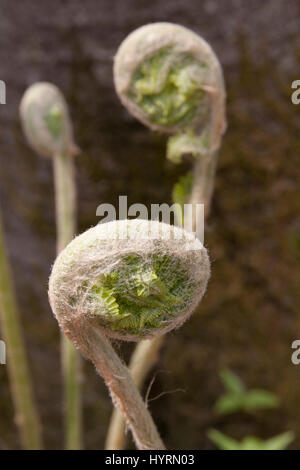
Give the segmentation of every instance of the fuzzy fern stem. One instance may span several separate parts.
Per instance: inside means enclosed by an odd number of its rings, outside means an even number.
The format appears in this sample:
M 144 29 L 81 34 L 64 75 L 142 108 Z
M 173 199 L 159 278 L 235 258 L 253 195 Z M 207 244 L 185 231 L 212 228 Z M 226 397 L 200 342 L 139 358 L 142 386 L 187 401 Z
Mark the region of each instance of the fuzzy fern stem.
M 141 389 L 146 379 L 149 372 L 155 364 L 158 358 L 159 352 L 164 340 L 163 336 L 158 337 L 150 340 L 145 340 L 139 343 L 135 349 L 129 365 L 129 372 L 136 386 Z M 105 446 L 105 450 L 123 450 L 126 445 L 126 421 L 124 420 L 122 412 L 117 408 L 115 408 L 112 415 L 106 439 Z
M 204 294 L 210 273 L 209 258 L 203 245 L 190 233 L 180 228 L 154 221 L 136 219 L 130 220 L 114 221 L 97 225 L 75 238 L 61 253 L 56 260 L 49 281 L 49 301 L 62 330 L 82 353 L 86 357 L 92 361 L 104 379 L 111 393 L 114 405 L 120 409 L 132 431 L 136 443 L 139 449 L 161 449 L 163 446 L 149 413 L 127 369 L 122 363 L 111 346 L 106 336 L 128 341 L 140 341 L 146 338 L 154 338 L 181 325 L 192 313 Z M 139 360 L 137 370 L 141 364 Z
M 161 450 L 165 449 L 164 443 L 160 437 L 150 414 L 146 407 L 136 386 L 127 368 L 122 362 L 114 350 L 105 334 L 91 324 L 84 322 L 80 325 L 80 321 L 75 328 L 71 322 L 69 325 L 69 334 L 78 345 L 83 355 L 91 360 L 94 364 L 97 371 L 103 378 L 110 392 L 111 397 L 114 404 L 119 410 L 132 432 L 135 443 L 139 450 Z M 80 337 L 77 336 L 80 330 Z
M 81 360 L 80 356 L 68 338 L 63 333 L 61 336 L 61 356 L 63 373 L 64 389 L 66 450 L 79 450 L 82 446 L 82 419 L 80 381 L 81 383 Z M 76 190 L 74 176 L 74 156 L 63 152 L 55 154 L 53 162 L 55 189 L 56 211 L 57 243 L 57 253 L 64 249 L 67 244 L 72 240 L 75 235 L 76 229 Z

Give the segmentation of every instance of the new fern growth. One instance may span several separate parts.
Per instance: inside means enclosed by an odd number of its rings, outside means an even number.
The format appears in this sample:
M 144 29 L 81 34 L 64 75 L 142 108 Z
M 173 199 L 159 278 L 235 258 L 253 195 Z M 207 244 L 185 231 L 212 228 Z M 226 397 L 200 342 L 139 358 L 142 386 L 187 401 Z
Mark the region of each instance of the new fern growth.
M 215 405 L 215 409 L 218 414 L 227 414 L 242 411 L 250 413 L 262 409 L 275 408 L 279 406 L 280 400 L 275 394 L 263 389 L 250 389 L 249 391 L 239 377 L 234 373 L 228 369 L 225 369 L 220 372 L 220 376 L 226 391 L 218 400 Z
M 74 143 L 72 126 L 67 105 L 63 95 L 55 85 L 45 82 L 33 84 L 25 93 L 20 104 L 20 114 L 24 133 L 31 147 L 39 154 L 46 157 L 51 157 L 53 161 L 55 189 L 56 208 L 57 252 L 61 251 L 72 239 L 75 235 L 76 227 L 76 193 L 74 171 L 74 155 L 79 151 Z M 65 409 L 66 445 L 67 449 L 77 449 L 81 447 L 81 417 L 80 394 L 80 359 L 73 346 L 66 337 L 62 335 L 61 350 L 65 396 Z
M 54 311 L 58 313 L 58 320 L 68 318 L 68 321 L 80 314 L 92 319 L 109 336 L 127 340 L 137 341 L 161 334 L 180 325 L 192 312 L 199 302 L 205 290 L 209 274 L 209 263 L 205 248 L 194 236 L 178 228 L 154 221 L 136 220 L 99 224 L 73 240 L 58 258 L 54 266 L 50 281 L 50 297 Z M 126 238 L 120 237 L 120 233 L 126 233 Z
M 20 115 L 24 133 L 31 147 L 40 155 L 52 158 L 56 155 L 61 153 L 76 154 L 78 150 L 74 143 L 72 126 L 67 105 L 63 95 L 55 85 L 47 82 L 38 82 L 27 89 L 22 99 L 20 106 Z
M 120 46 L 115 58 L 114 67 L 114 79 L 117 92 L 122 102 L 133 115 L 151 129 L 173 135 L 168 142 L 167 156 L 176 163 L 180 162 L 181 154 L 191 153 L 196 157 L 218 149 L 225 126 L 225 95 L 222 71 L 217 58 L 208 43 L 191 31 L 179 25 L 168 23 L 154 23 L 142 27 L 136 30 L 127 37 Z
M 208 255 L 202 244 L 191 234 L 182 229 L 155 221 L 140 220 L 136 219 L 109 222 L 95 226 L 73 240 L 58 257 L 53 267 L 49 282 L 49 298 L 52 309 L 63 331 L 88 359 L 93 362 L 109 388 L 114 404 L 120 408 L 132 432 L 138 449 L 160 449 L 164 447 L 153 422 L 126 367 L 122 363 L 105 336 L 126 340 L 139 341 L 143 339 L 156 337 L 182 324 L 191 314 L 204 294 L 210 271 Z

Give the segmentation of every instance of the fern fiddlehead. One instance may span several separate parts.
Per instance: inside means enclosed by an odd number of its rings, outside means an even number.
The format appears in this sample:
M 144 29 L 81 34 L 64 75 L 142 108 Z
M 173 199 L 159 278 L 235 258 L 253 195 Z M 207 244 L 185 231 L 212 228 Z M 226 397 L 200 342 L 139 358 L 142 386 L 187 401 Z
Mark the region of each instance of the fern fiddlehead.
M 167 146 L 167 157 L 175 163 L 180 163 L 183 154 L 192 154 L 196 159 L 194 171 L 195 177 L 189 200 L 190 203 L 204 203 L 206 212 L 208 212 L 212 193 L 217 154 L 226 125 L 225 114 L 225 94 L 222 70 L 218 60 L 209 44 L 199 36 L 186 28 L 179 25 L 168 23 L 155 23 L 141 27 L 129 35 L 120 46 L 115 58 L 114 67 L 114 80 L 117 93 L 125 107 L 138 119 L 151 129 L 170 134 Z
M 110 222 L 93 227 L 76 238 L 64 249 L 55 262 L 49 281 L 49 298 L 52 309 L 62 329 L 85 356 L 91 360 L 108 385 L 114 403 L 119 406 L 131 429 L 138 448 L 143 449 L 156 449 L 163 448 L 163 444 L 127 369 L 121 362 L 105 336 L 124 340 L 139 341 L 146 338 L 153 338 L 181 325 L 191 314 L 204 294 L 210 271 L 208 255 L 202 244 L 191 234 L 180 228 L 158 222 L 135 219 Z
M 74 156 L 78 151 L 73 139 L 73 132 L 67 104 L 61 92 L 55 85 L 45 82 L 41 82 L 33 85 L 26 90 L 20 105 L 20 115 L 25 136 L 31 147 L 40 155 L 53 159 L 56 207 L 57 252 L 61 251 L 74 236 L 76 229 L 76 192 L 74 170 Z M 66 337 L 62 335 L 61 342 L 61 350 L 64 386 L 66 445 L 67 449 L 79 449 L 81 445 L 81 406 L 80 387 L 81 377 L 80 358 L 73 346 Z
M 64 311 L 71 317 L 78 314 L 93 318 L 99 327 L 103 329 L 108 336 L 126 340 L 138 341 L 161 334 L 180 325 L 192 312 L 204 293 L 209 273 L 209 263 L 205 248 L 190 234 L 181 229 L 157 222 L 136 219 L 131 221 L 116 221 L 97 225 L 72 241 L 58 258 L 53 269 L 50 281 L 50 296 L 54 310 L 58 310 L 60 317 Z M 162 231 L 157 239 L 148 235 L 150 229 Z M 119 229 L 126 230 L 127 238 L 118 238 Z M 196 245 L 191 249 L 186 248 L 192 243 Z M 170 234 L 170 241 L 165 237 Z M 178 235 L 184 235 L 181 240 Z
M 76 154 L 78 150 L 74 143 L 72 126 L 67 104 L 62 93 L 55 85 L 47 82 L 39 82 L 30 86 L 25 92 L 20 104 L 20 113 L 21 121 L 24 133 L 29 144 L 39 155 L 52 158 L 56 155 L 61 153 Z

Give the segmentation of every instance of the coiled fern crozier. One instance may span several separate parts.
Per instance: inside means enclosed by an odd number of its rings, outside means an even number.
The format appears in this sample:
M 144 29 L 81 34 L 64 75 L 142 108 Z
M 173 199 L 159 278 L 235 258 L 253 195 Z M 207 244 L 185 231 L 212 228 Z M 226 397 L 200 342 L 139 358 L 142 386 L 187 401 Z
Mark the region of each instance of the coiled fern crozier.
M 59 255 L 53 267 L 49 282 L 49 298 L 52 309 L 63 331 L 87 358 L 91 360 L 105 380 L 112 396 L 114 404 L 120 408 L 132 432 L 139 449 L 160 449 L 164 447 L 151 418 L 128 371 L 114 351 L 106 336 L 123 340 L 138 341 L 147 338 L 153 338 L 181 325 L 191 314 L 201 299 L 205 291 L 210 272 L 209 258 L 203 245 L 190 233 L 180 228 L 159 222 L 135 219 L 109 222 L 97 225 L 74 239 Z
M 59 256 L 54 266 L 50 280 L 50 300 L 59 320 L 68 322 L 79 316 L 90 318 L 109 336 L 124 340 L 137 341 L 161 334 L 180 325 L 192 312 L 199 302 L 205 290 L 209 274 L 209 263 L 205 248 L 193 235 L 179 228 L 158 222 L 135 219 L 135 220 L 116 221 L 100 224 L 74 239 Z
M 176 163 L 180 161 L 182 154 L 192 153 L 196 158 L 218 150 L 226 124 L 225 119 L 225 96 L 223 74 L 218 60 L 208 43 L 199 36 L 186 28 L 179 25 L 168 23 L 154 23 L 142 27 L 136 30 L 125 39 L 119 48 L 114 61 L 114 78 L 116 90 L 124 106 L 138 119 L 151 129 L 173 135 L 168 141 L 167 156 Z
M 79 151 L 74 142 L 72 125 L 67 104 L 62 93 L 55 85 L 47 82 L 38 82 L 29 87 L 25 92 L 20 105 L 20 115 L 24 133 L 30 145 L 39 155 L 52 158 L 54 174 L 56 210 L 57 252 L 61 251 L 72 239 L 75 235 L 76 229 L 76 195 L 74 163 L 74 156 Z M 61 349 L 64 389 L 65 419 L 66 449 L 75 450 L 81 448 L 81 402 L 80 387 L 81 377 L 80 358 L 73 346 L 66 337 L 62 335 Z

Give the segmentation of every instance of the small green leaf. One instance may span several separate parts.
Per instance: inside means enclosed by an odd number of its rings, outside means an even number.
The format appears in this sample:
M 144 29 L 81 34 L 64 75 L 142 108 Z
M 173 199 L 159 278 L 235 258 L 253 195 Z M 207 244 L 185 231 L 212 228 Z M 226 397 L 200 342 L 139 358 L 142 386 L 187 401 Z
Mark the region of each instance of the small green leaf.
M 237 375 L 228 369 L 223 369 L 220 373 L 220 377 L 222 381 L 224 386 L 227 390 L 229 392 L 237 394 L 243 393 L 247 390 L 246 389 L 243 383 Z
M 265 450 L 265 442 L 262 440 L 253 436 L 247 436 L 241 441 L 240 446 L 240 450 Z
M 289 431 L 276 436 L 272 438 L 271 438 L 265 442 L 265 450 L 283 450 L 294 440 L 295 436 L 293 432 Z
M 220 377 L 227 392 L 222 396 L 219 399 L 216 403 L 215 407 L 217 414 L 223 414 L 237 412 L 239 411 L 250 412 L 260 409 L 276 408 L 280 402 L 279 398 L 274 394 L 265 390 L 259 389 L 255 389 L 247 391 L 244 385 L 238 376 L 228 369 L 225 369 L 220 372 Z
M 247 392 L 244 397 L 243 402 L 243 406 L 246 411 L 253 411 L 261 409 L 275 408 L 279 406 L 280 402 L 279 398 L 274 394 L 265 390 L 258 389 L 254 389 Z
M 221 450 L 240 450 L 240 443 L 237 441 L 217 430 L 213 429 L 210 429 L 207 434 L 210 440 Z
M 291 443 L 294 438 L 294 432 L 286 432 L 281 434 L 267 440 L 263 440 L 255 437 L 256 436 L 248 436 L 243 439 L 240 446 L 241 450 L 283 450 Z
M 176 164 L 180 163 L 183 155 L 190 154 L 197 158 L 198 156 L 207 152 L 208 143 L 206 133 L 199 136 L 195 135 L 192 130 L 188 130 L 188 131 L 171 136 L 168 140 L 167 145 L 167 158 Z
M 211 441 L 221 450 L 282 450 L 286 448 L 291 443 L 294 438 L 294 432 L 286 432 L 276 436 L 267 440 L 263 440 L 254 436 L 247 436 L 240 442 L 237 441 L 215 429 L 213 429 L 208 432 L 208 436 Z
M 215 405 L 215 411 L 219 414 L 227 414 L 236 412 L 240 411 L 243 407 L 243 395 L 239 394 L 225 394 L 218 399 Z
M 119 316 L 119 306 L 114 295 L 113 291 L 100 285 L 95 284 L 92 288 L 89 294 L 89 298 L 93 305 L 98 303 L 103 308 L 112 316 Z M 96 309 L 92 312 L 96 315 L 99 313 Z

